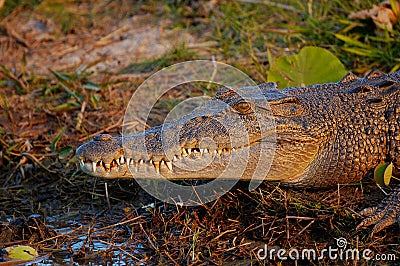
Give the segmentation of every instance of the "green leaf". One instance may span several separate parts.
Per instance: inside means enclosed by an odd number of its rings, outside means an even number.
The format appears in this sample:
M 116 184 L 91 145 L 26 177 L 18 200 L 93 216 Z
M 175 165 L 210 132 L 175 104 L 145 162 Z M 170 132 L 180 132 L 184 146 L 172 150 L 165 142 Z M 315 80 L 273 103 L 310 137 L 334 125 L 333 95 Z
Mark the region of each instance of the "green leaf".
M 0 92 L 0 99 L 3 104 L 5 110 L 9 110 L 11 109 L 9 103 L 7 99 L 3 94 L 3 93 Z
M 390 2 L 391 8 L 397 18 L 399 17 L 399 14 L 397 6 L 397 1 L 395 0 L 390 0 Z
M 387 165 L 386 170 L 385 168 L 383 179 L 385 186 L 388 186 L 393 175 L 393 163 L 389 163 L 391 164 Z
M 274 61 L 275 63 L 275 60 L 272 54 L 270 49 L 267 49 L 267 53 L 268 61 L 272 64 Z
M 13 246 L 5 248 L 5 249 L 8 254 L 8 258 L 14 259 L 25 260 L 29 260 L 33 259 L 38 256 L 38 252 L 33 248 L 29 246 L 19 245 L 17 246 Z
M 79 103 L 82 103 L 82 97 L 70 89 L 68 87 L 64 82 L 70 81 L 71 77 L 67 75 L 60 72 L 54 71 L 50 69 L 49 70 L 56 78 L 61 87 L 70 95 L 77 99 Z
M 279 87 L 282 88 L 290 86 L 305 86 L 313 84 L 332 82 L 335 82 L 341 79 L 347 72 L 339 59 L 327 50 L 317 47 L 305 47 L 296 55 L 279 57 L 276 61 L 271 63 L 271 67 L 268 76 L 268 81 L 277 82 Z
M 10 79 L 17 80 L 17 77 L 5 66 L 1 64 L 0 63 L 0 68 L 1 68 L 3 73 L 6 77 Z
M 66 146 L 62 148 L 58 151 L 58 155 L 59 159 L 64 159 L 71 155 L 73 152 L 73 148 L 70 146 Z
M 346 44 L 363 48 L 368 49 L 373 49 L 372 47 L 357 40 L 351 38 L 347 36 L 340 34 L 335 34 L 335 37 L 339 39 L 340 40 L 344 41 Z
M 66 129 L 66 127 L 63 127 L 56 136 L 53 140 L 51 144 L 50 145 L 50 150 L 54 152 L 56 149 L 57 142 L 58 142 L 64 133 Z
M 69 103 L 65 103 L 61 104 L 50 109 L 53 111 L 65 111 L 70 109 L 73 104 Z
M 50 69 L 48 70 L 59 80 L 66 81 L 70 81 L 71 79 L 71 75 L 66 73 L 64 73 Z
M 82 86 L 86 89 L 97 91 L 100 91 L 101 89 L 98 85 L 91 82 L 87 82 Z
M 348 47 L 342 47 L 341 49 L 350 53 L 351 53 L 362 56 L 369 57 L 378 57 L 382 56 L 380 54 L 375 52 L 368 49 L 358 48 L 352 47 L 354 48 Z
M 386 170 L 389 164 L 387 163 L 381 163 L 375 168 L 374 173 L 374 179 L 377 184 L 381 186 L 386 186 L 385 183 L 384 178 Z

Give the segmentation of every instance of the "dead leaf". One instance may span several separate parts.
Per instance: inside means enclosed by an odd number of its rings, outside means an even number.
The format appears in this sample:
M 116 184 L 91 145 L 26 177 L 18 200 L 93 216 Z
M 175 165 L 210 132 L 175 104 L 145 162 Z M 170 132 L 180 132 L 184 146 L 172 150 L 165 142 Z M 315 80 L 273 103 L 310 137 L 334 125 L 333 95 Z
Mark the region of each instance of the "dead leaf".
M 389 0 L 387 0 L 378 5 L 374 4 L 372 8 L 368 10 L 363 10 L 349 15 L 349 19 L 359 19 L 361 20 L 372 19 L 375 24 L 378 28 L 390 30 L 391 31 L 393 29 L 393 25 L 398 22 L 398 17 L 395 15 L 400 13 L 400 3 L 397 1 L 395 1 L 395 8 L 392 7 Z

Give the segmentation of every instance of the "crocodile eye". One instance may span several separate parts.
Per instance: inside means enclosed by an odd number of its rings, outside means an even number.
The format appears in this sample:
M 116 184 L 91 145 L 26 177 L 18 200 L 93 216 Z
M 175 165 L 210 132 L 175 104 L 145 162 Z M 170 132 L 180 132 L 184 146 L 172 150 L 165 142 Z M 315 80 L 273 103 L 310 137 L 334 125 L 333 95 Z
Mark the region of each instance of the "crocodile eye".
M 277 101 L 275 102 L 270 102 L 271 107 L 274 115 L 287 116 L 299 116 L 303 113 L 304 109 L 300 102 L 297 98 L 293 97 L 288 97 L 290 98 L 285 98 Z
M 241 114 L 248 114 L 253 112 L 251 107 L 250 103 L 244 101 L 240 101 L 242 102 L 239 102 L 234 105 L 233 106 L 234 109 Z
M 304 109 L 300 106 L 296 104 L 292 103 L 284 103 L 279 106 L 274 110 L 278 115 L 287 116 L 298 116 L 302 114 L 303 110 Z

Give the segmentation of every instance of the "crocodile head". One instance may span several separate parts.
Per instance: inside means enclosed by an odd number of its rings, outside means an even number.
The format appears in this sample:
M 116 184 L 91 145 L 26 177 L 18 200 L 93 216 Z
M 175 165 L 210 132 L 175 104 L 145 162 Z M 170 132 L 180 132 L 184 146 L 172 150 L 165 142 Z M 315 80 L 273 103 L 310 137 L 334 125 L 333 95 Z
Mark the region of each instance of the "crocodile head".
M 267 83 L 254 87 L 247 87 L 236 90 L 223 88 L 210 100 L 190 114 L 178 119 L 137 134 L 113 137 L 107 134 L 95 136 L 93 140 L 82 145 L 76 152 L 82 170 L 91 175 L 107 178 L 136 177 L 144 177 L 159 173 L 167 179 L 212 179 L 219 176 L 234 157 L 233 164 L 245 161 L 243 174 L 232 172 L 228 178 L 250 180 L 257 165 L 266 165 L 266 170 L 262 178 L 266 180 L 282 181 L 291 184 L 319 187 L 324 187 L 356 181 L 388 154 L 387 131 L 383 122 L 387 108 L 391 101 L 395 103 L 399 93 L 394 81 L 397 77 L 375 72 L 361 79 L 352 74 L 348 74 L 339 82 L 299 88 L 295 87 L 278 90 L 274 83 Z M 260 160 L 260 153 L 264 155 Z

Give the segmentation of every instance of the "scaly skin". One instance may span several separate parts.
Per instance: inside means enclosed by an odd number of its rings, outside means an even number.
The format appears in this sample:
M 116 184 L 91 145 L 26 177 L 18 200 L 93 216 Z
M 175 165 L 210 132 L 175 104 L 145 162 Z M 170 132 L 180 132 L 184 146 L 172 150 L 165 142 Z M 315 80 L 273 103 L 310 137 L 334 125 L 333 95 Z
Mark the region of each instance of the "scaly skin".
M 247 165 L 241 177 L 233 173 L 226 178 L 250 180 L 258 162 L 265 166 L 265 174 L 259 178 L 270 181 L 279 181 L 285 185 L 294 187 L 323 188 L 344 184 L 358 182 L 382 162 L 393 162 L 396 174 L 400 168 L 400 72 L 390 74 L 374 71 L 362 79 L 350 73 L 339 82 L 303 87 L 294 87 L 278 90 L 274 83 L 267 83 L 254 87 L 247 87 L 236 90 L 224 88 L 217 92 L 216 96 L 194 112 L 178 120 L 151 129 L 142 133 L 121 137 L 112 137 L 107 134 L 95 136 L 94 140 L 80 146 L 76 153 L 83 171 L 91 175 L 107 178 L 157 177 L 156 172 L 168 179 L 214 179 L 227 167 L 230 157 L 239 158 L 246 158 Z M 400 225 L 400 203 L 399 188 L 396 188 L 378 208 L 365 210 L 361 213 L 370 215 L 359 226 L 366 226 L 376 224 L 372 232 L 377 232 L 397 221 Z M 266 151 L 267 156 L 260 158 L 260 151 Z M 205 165 L 209 166 L 197 171 L 192 170 Z

